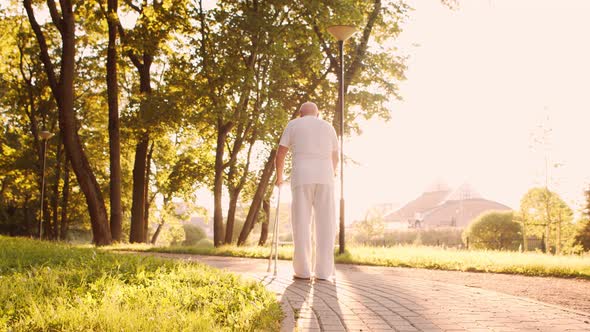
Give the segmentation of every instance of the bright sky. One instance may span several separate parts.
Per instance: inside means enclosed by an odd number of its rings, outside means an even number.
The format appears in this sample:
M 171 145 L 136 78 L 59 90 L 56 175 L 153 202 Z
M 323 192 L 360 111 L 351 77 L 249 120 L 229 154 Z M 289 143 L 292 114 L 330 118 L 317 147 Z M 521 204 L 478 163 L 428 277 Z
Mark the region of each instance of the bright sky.
M 548 126 L 553 129 L 550 163 L 563 163 L 561 167 L 552 170 L 553 183 L 551 188 L 561 194 L 572 207 L 577 208 L 589 179 L 590 159 L 583 144 L 590 141 L 590 102 L 588 98 L 590 85 L 590 48 L 588 40 L 590 1 L 580 0 L 476 0 L 462 1 L 459 10 L 451 11 L 435 0 L 410 0 L 414 9 L 397 44 L 402 52 L 410 56 L 406 81 L 400 85 L 404 101 L 393 103 L 392 122 L 370 121 L 363 125 L 364 135 L 349 140 L 344 150 L 363 166 L 348 168 L 345 185 L 349 220 L 362 217 L 365 209 L 375 203 L 404 203 L 418 195 L 436 179 L 444 179 L 452 186 L 468 181 L 486 198 L 518 208 L 520 198 L 531 186 L 544 184 L 544 153 L 531 150 L 532 135 L 537 127 L 549 118 Z

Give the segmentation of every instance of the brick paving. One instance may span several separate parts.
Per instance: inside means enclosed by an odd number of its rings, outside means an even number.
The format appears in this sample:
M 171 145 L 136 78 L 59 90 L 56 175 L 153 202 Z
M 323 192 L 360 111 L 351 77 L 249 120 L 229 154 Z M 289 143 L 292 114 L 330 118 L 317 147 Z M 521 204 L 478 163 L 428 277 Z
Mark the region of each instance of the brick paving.
M 458 285 L 394 274 L 386 268 L 367 268 L 351 265 L 337 265 L 336 282 L 292 280 L 291 261 L 279 261 L 279 275 L 274 277 L 266 272 L 267 260 L 173 254 L 156 254 L 162 256 L 194 260 L 260 281 L 270 290 L 276 293 L 286 315 L 280 331 L 396 331 L 404 332 L 467 331 L 476 332 L 493 331 L 540 331 L 545 332 L 590 331 L 590 313 L 575 311 L 522 297 L 518 297 L 492 291 Z

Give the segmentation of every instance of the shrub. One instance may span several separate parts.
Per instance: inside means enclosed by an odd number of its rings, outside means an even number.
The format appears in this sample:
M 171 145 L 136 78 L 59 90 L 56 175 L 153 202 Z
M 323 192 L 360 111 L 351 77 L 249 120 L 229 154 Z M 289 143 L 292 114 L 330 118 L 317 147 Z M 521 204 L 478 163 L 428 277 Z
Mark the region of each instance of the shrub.
M 357 243 L 361 243 L 368 244 L 378 239 L 382 239 L 383 234 L 384 230 L 384 221 L 380 218 L 369 218 L 364 220 L 356 222 L 354 225 L 354 239 Z
M 214 245 L 213 241 L 212 240 L 207 238 L 204 238 L 200 240 L 194 245 L 198 247 L 208 248 L 212 248 Z
M 187 224 L 183 225 L 183 226 L 185 234 L 185 239 L 182 244 L 187 246 L 196 244 L 201 240 L 206 238 L 206 234 L 205 231 L 198 226 Z
M 462 246 L 462 229 L 451 227 L 439 228 L 415 229 L 405 229 L 385 231 L 369 240 L 365 237 L 359 236 L 359 234 L 354 234 L 353 241 L 357 244 L 379 246 L 412 245 L 439 246 L 456 247 Z
M 584 219 L 586 220 L 581 221 L 577 229 L 575 239 L 575 243 L 580 246 L 586 251 L 590 251 L 590 220 L 588 219 Z
M 488 249 L 499 250 L 501 249 L 516 250 L 521 242 L 521 226 L 518 222 L 514 221 L 512 212 L 500 212 L 494 211 L 482 214 L 471 223 L 468 228 L 464 231 L 463 236 L 466 242 L 469 241 L 470 248 L 479 249 Z

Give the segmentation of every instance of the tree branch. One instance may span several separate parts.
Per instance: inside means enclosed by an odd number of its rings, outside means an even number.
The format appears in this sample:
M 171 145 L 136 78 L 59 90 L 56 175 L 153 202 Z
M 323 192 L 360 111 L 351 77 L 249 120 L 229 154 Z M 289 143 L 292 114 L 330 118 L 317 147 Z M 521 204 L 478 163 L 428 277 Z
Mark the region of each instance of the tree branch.
M 131 0 L 124 0 L 124 3 L 127 5 L 139 14 L 142 14 L 142 9 L 144 8 L 141 8 L 133 4 Z
M 58 88 L 58 83 L 54 69 L 54 66 L 49 55 L 47 43 L 44 35 L 38 23 L 33 10 L 31 0 L 23 0 L 23 4 L 27 13 L 28 18 L 32 28 L 38 41 L 40 49 L 40 58 L 44 66 L 45 71 L 48 77 L 48 81 L 54 95 L 56 99 L 59 103 L 59 96 L 57 92 Z
M 356 47 L 352 62 L 345 75 L 345 81 L 344 83 L 346 92 L 348 86 L 356 74 L 362 63 L 361 63 L 365 56 L 367 49 L 368 43 L 372 30 L 382 8 L 381 4 L 381 0 L 374 0 L 374 7 L 372 11 L 369 16 L 366 26 L 364 27 L 362 36 L 360 42 Z
M 331 65 L 332 65 L 337 68 L 338 66 L 338 62 L 330 50 L 318 26 L 315 21 L 314 21 L 312 25 L 315 33 L 318 39 L 323 50 L 326 54 L 330 61 Z
M 116 20 L 116 22 L 118 27 L 118 31 L 121 38 L 122 43 L 126 46 L 127 46 L 127 50 L 125 50 L 125 53 L 136 68 L 140 71 L 142 70 L 143 66 L 143 65 L 139 59 L 139 57 L 135 54 L 131 48 L 129 48 L 129 43 L 128 41 L 126 32 L 122 25 L 120 20 L 117 15 Z
M 54 0 L 46 0 L 52 20 L 55 25 L 61 34 L 63 34 L 63 21 L 56 7 Z

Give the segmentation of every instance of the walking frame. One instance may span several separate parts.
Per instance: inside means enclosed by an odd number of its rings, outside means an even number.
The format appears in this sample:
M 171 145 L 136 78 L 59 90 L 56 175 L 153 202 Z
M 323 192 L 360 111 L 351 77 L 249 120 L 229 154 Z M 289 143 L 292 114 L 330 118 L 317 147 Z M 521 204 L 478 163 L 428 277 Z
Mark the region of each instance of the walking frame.
M 273 252 L 274 254 L 274 271 L 273 276 L 277 275 L 278 248 L 279 216 L 280 201 L 281 193 L 281 185 L 278 186 L 277 202 L 276 213 L 274 222 L 273 233 L 271 239 L 271 247 L 268 264 L 267 272 L 270 273 L 273 259 Z
M 271 239 L 271 248 L 268 262 L 267 273 L 270 273 L 273 260 L 273 253 L 274 255 L 274 269 L 273 276 L 277 275 L 278 250 L 279 240 L 278 236 L 279 234 L 279 219 L 281 191 L 282 185 L 278 186 L 276 213 L 274 221 L 273 232 Z M 315 248 L 316 237 L 315 232 L 315 217 L 312 217 L 312 226 L 311 224 L 312 232 L 312 266 L 315 266 L 316 255 Z

